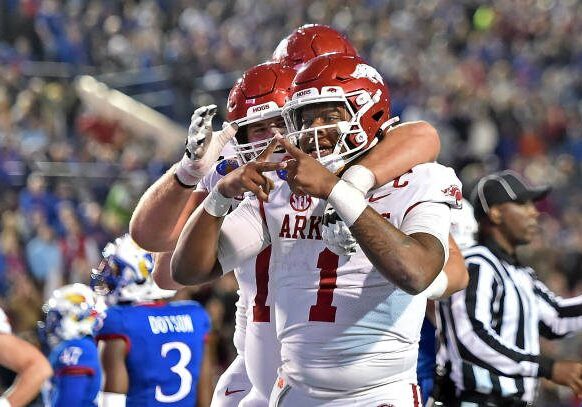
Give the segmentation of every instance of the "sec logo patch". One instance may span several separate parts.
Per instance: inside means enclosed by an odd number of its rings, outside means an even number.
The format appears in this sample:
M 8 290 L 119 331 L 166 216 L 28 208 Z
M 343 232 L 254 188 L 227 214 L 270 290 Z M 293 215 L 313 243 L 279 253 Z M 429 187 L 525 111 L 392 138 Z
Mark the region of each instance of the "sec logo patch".
M 290 197 L 290 204 L 293 209 L 298 212 L 302 212 L 307 210 L 311 205 L 312 201 L 311 197 L 307 195 L 303 196 L 295 195 L 297 194 L 292 193 Z

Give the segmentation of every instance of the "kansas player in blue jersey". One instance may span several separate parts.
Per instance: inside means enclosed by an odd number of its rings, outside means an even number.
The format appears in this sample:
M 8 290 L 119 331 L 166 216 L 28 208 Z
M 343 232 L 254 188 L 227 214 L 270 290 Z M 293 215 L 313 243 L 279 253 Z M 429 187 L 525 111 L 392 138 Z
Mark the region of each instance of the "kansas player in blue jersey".
M 195 406 L 197 401 L 197 390 L 203 358 L 205 337 L 210 327 L 209 317 L 201 305 L 193 301 L 168 302 L 164 300 L 174 296 L 174 291 L 158 289 L 150 276 L 153 266 L 152 256 L 139 247 L 126 235 L 105 247 L 103 254 L 104 258 L 98 270 L 94 270 L 92 283 L 96 291 L 106 294 L 106 301 L 109 306 L 104 324 L 98 335 L 98 340 L 103 342 L 101 359 L 105 376 L 103 406 L 160 406 Z
M 49 361 L 54 371 L 54 375 L 49 386 L 44 393 L 45 405 L 53 407 L 83 407 L 96 406 L 101 384 L 101 371 L 96 343 L 94 337 L 96 331 L 100 326 L 103 320 L 103 314 L 97 311 L 94 292 L 87 286 L 82 284 L 71 284 L 55 290 L 43 309 L 46 313 L 45 322 L 39 324 L 39 333 L 45 347 L 49 352 Z

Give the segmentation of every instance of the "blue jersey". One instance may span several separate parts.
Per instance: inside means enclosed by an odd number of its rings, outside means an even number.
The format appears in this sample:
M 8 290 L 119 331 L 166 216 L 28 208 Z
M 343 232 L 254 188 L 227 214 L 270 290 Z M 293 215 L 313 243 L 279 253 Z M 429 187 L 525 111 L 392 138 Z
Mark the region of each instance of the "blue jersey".
M 54 375 L 51 380 L 51 386 L 48 397 L 51 407 L 72 407 L 97 406 L 97 397 L 101 383 L 101 370 L 97 348 L 94 338 L 88 336 L 78 339 L 66 340 L 57 345 L 50 353 L 49 360 L 54 371 Z
M 423 401 L 426 401 L 432 392 L 434 381 L 434 375 L 436 360 L 436 347 L 435 328 L 429 320 L 425 318 L 422 325 L 420 342 L 419 343 L 419 353 L 417 365 L 417 376 L 419 385 L 421 389 Z
M 205 337 L 210 327 L 209 317 L 201 305 L 193 301 L 182 301 L 178 302 L 114 306 L 107 309 L 104 324 L 98 335 L 98 340 L 123 339 L 127 347 L 126 365 L 129 377 L 129 386 L 126 402 L 127 407 L 138 406 L 142 407 L 147 406 L 165 407 L 174 406 L 195 406 L 197 398 L 197 386 L 203 353 Z

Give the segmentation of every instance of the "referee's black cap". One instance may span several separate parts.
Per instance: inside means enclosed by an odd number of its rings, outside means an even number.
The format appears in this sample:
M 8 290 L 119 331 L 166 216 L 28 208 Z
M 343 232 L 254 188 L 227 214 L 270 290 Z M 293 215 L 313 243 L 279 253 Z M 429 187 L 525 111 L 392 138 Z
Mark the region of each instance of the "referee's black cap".
M 515 172 L 510 170 L 506 170 L 488 175 L 480 179 L 476 185 L 472 195 L 472 202 L 475 209 L 475 215 L 478 220 L 482 219 L 490 210 L 492 206 L 506 202 L 519 202 L 538 201 L 544 198 L 551 191 L 551 187 L 547 186 L 541 186 L 535 187 L 528 185 L 520 175 Z

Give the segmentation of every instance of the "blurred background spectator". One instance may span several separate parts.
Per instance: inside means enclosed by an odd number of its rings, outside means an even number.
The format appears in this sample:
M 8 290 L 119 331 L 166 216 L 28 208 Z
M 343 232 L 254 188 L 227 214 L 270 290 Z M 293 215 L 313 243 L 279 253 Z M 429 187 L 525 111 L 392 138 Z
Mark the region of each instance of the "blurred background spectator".
M 244 69 L 268 59 L 280 39 L 305 22 L 323 23 L 345 32 L 364 57 L 386 77 L 392 93 L 392 111 L 404 120 L 425 119 L 438 128 L 443 146 L 440 161 L 455 167 L 469 193 L 475 179 L 488 172 L 504 168 L 516 169 L 537 184 L 550 183 L 555 191 L 542 204 L 542 235 L 525 253 L 552 289 L 565 295 L 581 294 L 582 232 L 582 2 L 574 0 L 499 0 L 487 3 L 475 0 L 384 1 L 296 0 L 130 0 L 7 0 L 0 2 L 0 300 L 12 319 L 15 332 L 30 330 L 44 299 L 60 284 L 86 280 L 105 242 L 127 230 L 127 222 L 141 192 L 182 154 L 165 154 L 144 136 L 153 137 L 164 144 L 164 134 L 138 134 L 122 123 L 84 108 L 76 95 L 73 78 L 85 73 L 159 111 L 185 128 L 195 106 L 214 102 L 223 109 L 230 86 Z M 219 333 L 232 332 L 236 283 L 230 280 L 195 290 L 193 295 L 207 304 Z M 548 387 L 539 405 L 573 405 L 568 395 Z M 218 370 L 233 356 L 229 337 L 217 338 Z M 582 342 L 575 338 L 563 345 L 551 346 L 550 352 L 581 355 Z

